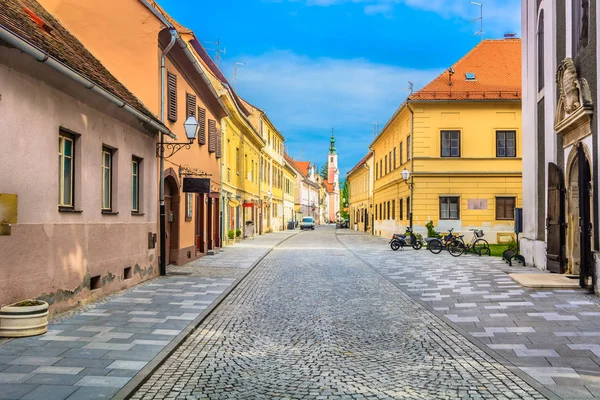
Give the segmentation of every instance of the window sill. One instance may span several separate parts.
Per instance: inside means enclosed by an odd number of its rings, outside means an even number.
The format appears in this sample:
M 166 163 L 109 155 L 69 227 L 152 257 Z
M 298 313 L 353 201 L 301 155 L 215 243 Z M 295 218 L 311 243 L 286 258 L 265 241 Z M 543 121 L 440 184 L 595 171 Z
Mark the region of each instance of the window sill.
M 60 207 L 59 205 L 58 210 L 59 212 L 72 213 L 81 213 L 84 211 L 82 210 L 77 210 L 72 208 L 64 207 Z
M 115 212 L 107 210 L 102 210 L 101 213 L 105 215 L 118 215 L 119 213 L 120 212 Z
M 132 211 L 131 214 L 133 216 L 144 216 L 145 214 L 146 213 L 135 212 L 137 211 Z

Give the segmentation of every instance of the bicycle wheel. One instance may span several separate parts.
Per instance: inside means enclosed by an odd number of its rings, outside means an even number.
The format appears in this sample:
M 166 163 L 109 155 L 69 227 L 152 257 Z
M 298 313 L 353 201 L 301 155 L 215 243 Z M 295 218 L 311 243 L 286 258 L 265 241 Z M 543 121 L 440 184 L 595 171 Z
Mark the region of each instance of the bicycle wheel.
M 490 248 L 488 242 L 484 239 L 479 239 L 474 243 L 473 248 L 474 253 L 475 253 L 481 256 L 482 255 L 491 255 Z
M 400 247 L 400 242 L 397 240 L 393 240 L 390 242 L 390 246 L 393 251 L 397 251 L 401 246 Z
M 428 243 L 427 247 L 430 252 L 434 254 L 438 254 L 442 251 L 443 247 L 442 243 L 440 240 L 436 239 L 437 240 L 433 240 Z
M 456 240 L 452 242 L 451 242 L 449 246 L 448 245 L 448 250 L 451 255 L 455 257 L 458 257 L 462 255 L 465 250 L 464 246 L 460 241 Z

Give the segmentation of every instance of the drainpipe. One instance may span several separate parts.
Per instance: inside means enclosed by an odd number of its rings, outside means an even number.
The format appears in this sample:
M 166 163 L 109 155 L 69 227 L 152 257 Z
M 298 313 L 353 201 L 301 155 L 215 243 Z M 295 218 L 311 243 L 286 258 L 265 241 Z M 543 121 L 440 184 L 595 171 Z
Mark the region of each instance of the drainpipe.
M 12 46 L 36 59 L 38 61 L 47 65 L 80 84 L 98 94 L 127 112 L 133 115 L 139 120 L 149 125 L 160 132 L 169 136 L 174 139 L 178 138 L 166 127 L 158 123 L 153 119 L 144 114 L 107 90 L 98 85 L 84 76 L 76 72 L 66 65 L 55 59 L 12 32 L 4 26 L 0 24 L 0 38 Z
M 375 223 L 376 219 L 377 209 L 375 202 L 375 198 L 374 193 L 375 193 L 374 189 L 376 177 L 374 175 L 373 179 L 372 198 L 373 207 L 372 214 L 372 221 L 371 232 L 374 237 L 375 233 Z M 374 163 L 376 163 L 375 150 L 370 148 L 371 152 L 372 150 Z
M 160 156 L 160 167 L 159 174 L 160 178 L 159 183 L 160 219 L 160 272 L 160 276 L 166 276 L 166 220 L 165 222 L 166 215 L 164 193 L 164 157 Z M 175 43 L 177 35 L 176 30 L 170 29 L 171 37 L 169 44 L 163 51 L 161 55 L 161 66 L 160 66 L 161 82 L 160 118 L 163 123 L 165 119 L 165 63 L 167 54 L 171 49 Z M 160 142 L 164 143 L 164 136 L 161 132 L 160 138 Z
M 411 138 L 411 172 L 410 199 L 409 222 L 411 231 L 413 227 L 413 206 L 414 200 L 413 196 L 414 184 L 414 112 L 409 103 L 409 98 L 406 101 L 407 108 L 411 114 L 411 126 L 410 130 Z

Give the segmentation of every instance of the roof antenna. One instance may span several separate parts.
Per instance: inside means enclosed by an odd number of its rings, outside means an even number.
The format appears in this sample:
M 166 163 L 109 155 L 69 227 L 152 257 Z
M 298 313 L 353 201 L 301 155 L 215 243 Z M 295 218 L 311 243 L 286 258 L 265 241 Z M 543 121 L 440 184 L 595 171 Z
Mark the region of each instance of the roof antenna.
M 217 68 L 221 57 L 220 54 L 226 54 L 226 49 L 221 50 L 220 47 L 220 38 L 215 42 L 204 42 L 207 44 L 212 44 L 216 46 L 216 49 L 211 49 L 207 48 L 206 50 L 215 50 L 215 63 Z
M 481 17 L 470 20 L 469 22 L 474 22 L 478 20 L 480 21 L 480 30 L 472 35 L 475 36 L 480 35 L 480 40 L 483 40 L 483 33 L 484 35 L 483 28 L 483 4 L 478 2 L 472 1 L 469 2 L 472 4 L 480 7 L 480 16 Z
M 409 83 L 409 87 L 408 89 L 410 92 L 409 96 L 410 95 L 414 94 L 413 93 L 413 84 L 410 80 L 408 83 Z
M 448 70 L 448 75 L 449 79 L 448 84 L 450 86 L 452 86 L 452 76 L 455 72 L 453 68 L 451 66 Z

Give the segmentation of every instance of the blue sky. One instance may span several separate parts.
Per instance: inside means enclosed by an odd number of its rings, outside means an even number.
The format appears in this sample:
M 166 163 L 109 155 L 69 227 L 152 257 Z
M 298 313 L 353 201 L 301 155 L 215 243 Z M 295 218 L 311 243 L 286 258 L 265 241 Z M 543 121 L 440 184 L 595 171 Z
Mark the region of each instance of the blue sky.
M 468 52 L 480 39 L 472 34 L 479 30 L 479 21 L 470 24 L 468 20 L 479 17 L 479 7 L 471 4 L 469 0 L 159 0 L 160 4 L 178 21 L 195 32 L 207 49 L 215 47 L 206 43 L 220 39 L 222 48 L 226 49 L 219 66 L 233 84 L 234 62 L 246 63 L 238 71 L 237 92 L 248 101 L 263 109 L 287 140 L 286 147 L 291 157 L 313 161 L 320 167 L 326 161 L 331 127 L 335 128 L 341 178 L 365 155 L 373 138 L 373 122 L 379 122 L 381 128 L 408 94 L 408 81 L 413 81 L 415 89 L 419 89 Z M 502 38 L 505 32 L 520 33 L 520 0 L 480 0 L 484 5 L 484 38 Z

